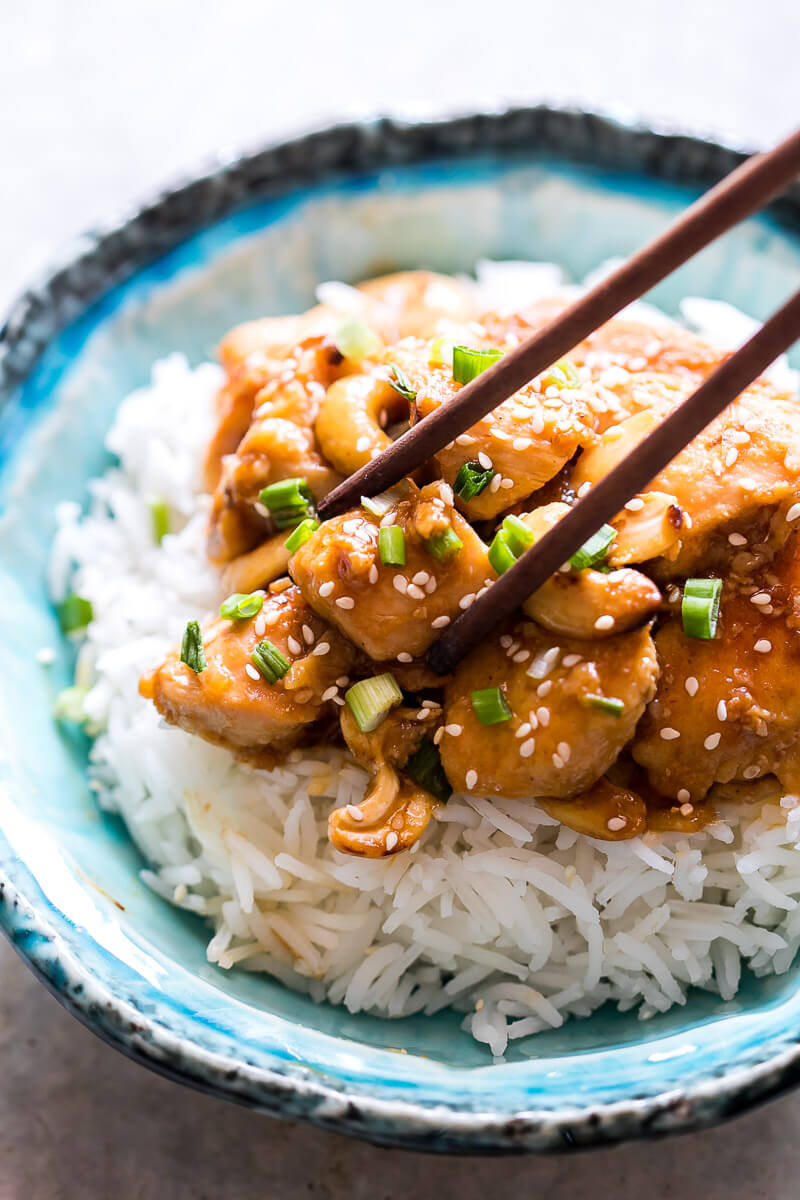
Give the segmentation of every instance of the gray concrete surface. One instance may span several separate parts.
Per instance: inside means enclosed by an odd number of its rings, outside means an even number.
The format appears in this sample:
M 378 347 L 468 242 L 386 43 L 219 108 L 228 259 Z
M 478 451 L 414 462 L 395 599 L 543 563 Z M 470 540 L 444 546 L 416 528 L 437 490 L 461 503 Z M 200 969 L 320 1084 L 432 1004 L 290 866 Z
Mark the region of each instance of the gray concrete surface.
M 394 7 L 376 0 L 276 4 L 257 0 L 29 0 L 0 0 L 0 307 L 58 243 L 221 146 L 245 144 L 331 116 L 380 109 L 428 110 L 542 98 L 633 108 L 648 116 L 729 132 L 754 144 L 774 140 L 797 121 L 800 110 L 800 6 L 796 0 L 670 0 L 497 0 L 487 3 L 408 0 Z M 0 947 L 0 1200 L 34 1200 L 276 1197 L 282 1200 L 394 1200 L 407 1195 L 472 1200 L 493 1192 L 571 1200 L 599 1197 L 701 1200 L 794 1200 L 800 1189 L 800 1096 L 785 1099 L 717 1131 L 569 1159 L 453 1161 L 380 1150 L 298 1126 L 278 1123 L 178 1088 L 121 1058 L 68 1018 L 4 945 Z

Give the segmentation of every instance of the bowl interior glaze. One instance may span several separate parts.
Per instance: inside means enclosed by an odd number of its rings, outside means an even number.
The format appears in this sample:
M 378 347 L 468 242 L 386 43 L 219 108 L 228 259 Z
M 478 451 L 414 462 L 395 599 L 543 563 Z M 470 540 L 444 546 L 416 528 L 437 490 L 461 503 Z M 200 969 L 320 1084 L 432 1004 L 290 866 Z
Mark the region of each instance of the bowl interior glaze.
M 48 345 L 37 366 L 0 412 L 0 601 L 5 617 L 0 645 L 0 867 L 22 899 L 15 913 L 3 917 L 21 950 L 85 1018 L 81 995 L 89 979 L 104 1018 L 88 1018 L 114 1038 L 116 1004 L 135 1028 L 118 1037 L 136 1054 L 136 1038 L 150 1048 L 142 1055 L 201 1083 L 210 1079 L 209 1061 L 249 1078 L 249 1101 L 293 1111 L 258 1095 L 258 1072 L 278 1073 L 292 1090 L 323 1088 L 330 1095 L 409 1106 L 399 1127 L 391 1113 L 384 1128 L 372 1109 L 362 1132 L 380 1139 L 430 1145 L 430 1124 L 414 1125 L 419 1113 L 439 1105 L 449 1114 L 488 1114 L 498 1122 L 525 1112 L 564 1114 L 698 1086 L 730 1070 L 770 1058 L 792 1043 L 800 1026 L 797 967 L 780 978 L 746 979 L 735 1003 L 693 991 L 686 1006 L 644 1022 L 610 1009 L 516 1045 L 502 1064 L 461 1032 L 457 1014 L 386 1021 L 314 1003 L 264 976 L 218 970 L 205 962 L 206 928 L 153 895 L 137 876 L 143 863 L 120 821 L 99 812 L 86 785 L 86 742 L 57 728 L 50 717 L 54 693 L 68 681 L 71 664 L 46 595 L 45 572 L 57 501 L 85 501 L 87 481 L 108 465 L 102 438 L 120 398 L 147 379 L 152 360 L 180 349 L 194 364 L 210 356 L 219 337 L 234 323 L 254 316 L 300 310 L 312 303 L 315 285 L 325 279 L 357 279 L 407 266 L 469 272 L 478 256 L 556 261 L 577 279 L 602 260 L 634 250 L 692 197 L 690 190 L 631 174 L 508 154 L 370 172 L 253 205 L 219 221 L 106 294 Z M 650 298 L 672 314 L 686 294 L 727 300 L 756 317 L 766 316 L 800 279 L 800 243 L 770 218 L 748 221 L 657 288 Z M 34 657 L 39 646 L 57 647 L 56 663 L 44 669 Z M 180 1047 L 174 1060 L 159 1042 L 159 1030 Z

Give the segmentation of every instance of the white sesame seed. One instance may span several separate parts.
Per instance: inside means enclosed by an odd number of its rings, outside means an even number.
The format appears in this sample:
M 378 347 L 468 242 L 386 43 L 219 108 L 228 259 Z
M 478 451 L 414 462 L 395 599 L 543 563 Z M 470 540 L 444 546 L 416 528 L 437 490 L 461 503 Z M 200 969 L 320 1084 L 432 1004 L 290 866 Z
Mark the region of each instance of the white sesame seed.
M 330 644 L 326 642 L 319 642 L 312 651 L 312 656 L 323 656 L 329 652 L 330 648 Z
M 558 753 L 553 753 L 552 758 L 553 765 L 558 769 L 562 769 L 565 765 L 563 760 Z
M 364 820 L 364 813 L 355 805 L 352 804 L 347 806 L 346 810 L 349 817 L 356 822 L 360 822 Z
M 546 680 L 537 686 L 537 695 L 542 698 L 548 695 L 552 688 L 553 684 L 553 680 Z
M 532 439 L 523 436 L 523 437 L 515 437 L 512 443 L 512 448 L 516 451 L 523 451 L 532 445 Z
M 401 594 L 406 594 L 408 586 L 406 578 L 403 575 L 397 574 L 393 578 L 393 587 Z
M 456 723 L 450 723 L 445 726 L 445 732 L 450 736 L 456 737 L 460 736 L 463 731 L 463 726 Z
M 680 803 L 683 804 L 690 801 L 691 797 L 690 792 L 684 788 L 680 788 L 677 794 L 677 798 Z
M 717 748 L 721 739 L 721 735 L 718 731 L 705 738 L 704 742 L 704 748 L 707 750 L 713 750 Z
M 731 545 L 739 547 L 747 545 L 747 540 L 745 536 L 739 533 L 735 532 L 728 535 L 728 540 Z
M 754 651 L 761 654 L 769 653 L 772 649 L 772 643 L 767 639 L 759 639 L 754 645 Z
M 387 851 L 392 851 L 397 845 L 399 839 L 397 833 L 391 830 L 387 835 L 386 840 L 386 847 Z
M 325 702 L 330 700 L 334 698 L 334 696 L 338 694 L 338 689 L 334 684 L 323 692 L 321 696 L 321 701 Z
M 603 614 L 594 622 L 594 628 L 600 631 L 610 630 L 614 627 L 615 621 L 613 616 L 609 614 Z
M 426 594 L 423 589 L 412 583 L 410 583 L 407 588 L 407 595 L 416 600 L 424 600 Z
M 743 777 L 748 780 L 756 778 L 760 773 L 760 768 L 755 765 L 750 765 L 743 770 Z
M 720 700 L 717 706 L 716 712 L 717 718 L 719 721 L 723 722 L 727 720 L 727 708 L 725 700 Z
M 676 739 L 680 737 L 680 732 L 672 727 L 665 727 L 660 730 L 660 738 L 667 741 Z
M 558 743 L 557 747 L 557 751 L 560 757 L 563 761 L 565 763 L 569 762 L 571 755 L 571 748 L 569 744 L 563 741 Z
M 750 434 L 744 430 L 734 430 L 730 435 L 732 441 L 738 445 L 747 445 L 750 441 Z
M 473 436 L 464 433 L 457 436 L 455 440 L 456 444 L 462 446 L 466 446 L 475 444 L 476 440 Z
M 437 590 L 438 584 L 436 578 L 433 576 L 431 576 L 425 585 L 425 590 L 428 595 L 433 594 Z M 415 847 L 417 844 L 415 842 Z
M 738 457 L 738 450 L 736 447 L 732 447 L 727 453 L 725 459 L 725 466 L 729 468 L 734 465 Z
M 335 599 L 335 605 L 344 610 L 352 610 L 355 606 L 355 601 L 352 597 L 346 596 L 342 596 Z
M 482 450 L 478 455 L 478 463 L 486 470 L 492 469 L 493 465 L 491 458 L 484 452 Z
M 369 583 L 373 585 L 376 583 L 379 577 L 379 573 L 377 565 L 373 563 L 370 568 L 368 578 Z
M 525 662 L 530 656 L 530 651 L 526 649 L 521 649 L 512 656 L 512 661 L 517 664 Z
M 254 623 L 254 631 L 257 637 L 262 638 L 266 630 L 266 621 L 264 613 L 260 613 Z
M 696 677 L 690 676 L 685 679 L 684 686 L 687 693 L 690 697 L 694 697 L 697 693 L 699 689 L 699 683 Z
M 413 583 L 418 586 L 424 586 L 428 581 L 431 575 L 426 571 L 418 571 L 412 578 Z
M 769 593 L 761 591 L 750 597 L 750 602 L 757 606 L 771 605 L 771 597 Z
M 590 481 L 586 481 L 578 488 L 577 492 L 577 496 L 579 499 L 584 497 L 591 491 L 592 485 Z
M 539 722 L 535 712 L 531 711 L 529 714 L 529 721 L 531 730 L 534 731 L 538 728 Z
M 258 681 L 261 677 L 257 669 L 251 664 L 247 663 L 245 666 L 245 670 L 248 676 L 253 680 Z
M 519 748 L 519 753 L 521 757 L 526 758 L 530 757 L 533 753 L 535 748 L 535 740 L 531 737 L 524 741 Z
M 527 737 L 532 728 L 530 722 L 525 722 L 519 726 L 515 733 L 515 738 L 520 739 Z
M 535 435 L 539 435 L 544 431 L 545 425 L 544 413 L 538 412 L 533 415 L 531 426 L 532 431 Z
M 335 680 L 337 687 L 342 687 L 346 686 L 349 682 L 349 675 L 341 675 Z
M 794 522 L 800 515 L 800 503 L 795 503 L 787 510 L 786 519 L 789 522 Z
M 366 452 L 370 447 L 370 438 L 366 435 L 362 435 L 357 440 L 355 446 L 356 450 L 361 453 Z
M 358 519 L 352 519 L 347 521 L 343 522 L 342 527 L 343 531 L 351 535 L 359 533 L 362 527 L 362 522 Z
M 536 710 L 536 715 L 537 719 L 542 726 L 546 728 L 549 724 L 550 720 L 550 710 L 543 706 Z
M 397 516 L 396 511 L 391 510 L 382 517 L 380 524 L 380 528 L 386 528 L 395 524 Z
M 435 709 L 439 707 L 439 705 L 435 701 L 431 700 L 423 700 L 420 707 L 427 709 Z
M 431 627 L 435 629 L 441 629 L 450 624 L 451 618 L 448 616 L 443 614 L 435 618 L 431 623 Z
M 501 476 L 496 474 L 495 473 L 489 484 L 488 490 L 490 494 L 495 494 L 499 491 L 501 484 Z
M 433 737 L 433 741 L 434 745 L 438 746 L 443 738 L 445 731 L 444 727 L 439 727 L 436 731 Z
M 623 816 L 615 816 L 608 819 L 607 824 L 608 829 L 613 832 L 620 832 L 627 826 L 627 819 Z
M 446 505 L 452 506 L 454 503 L 454 493 L 452 487 L 445 482 L 440 482 L 439 487 L 439 495 Z
M 300 642 L 292 636 L 290 635 L 287 640 L 287 645 L 290 652 L 296 655 L 302 653 L 302 646 Z
M 319 595 L 323 598 L 330 596 L 334 589 L 335 585 L 333 581 L 327 581 L 321 585 L 319 589 Z
M 478 776 L 476 770 L 471 769 L 466 772 L 465 781 L 467 789 L 471 791 L 476 785 Z
M 634 512 L 641 511 L 644 507 L 645 501 L 640 497 L 634 497 L 626 503 L 624 507 L 627 511 Z
M 508 649 L 512 643 L 512 638 L 507 634 L 500 636 L 499 642 L 500 646 L 504 649 Z
M 397 661 L 403 663 L 408 663 L 413 661 L 413 657 L 410 653 L 403 651 L 405 652 L 400 652 L 397 656 Z
M 429 709 L 424 708 L 420 708 L 415 715 L 417 721 L 423 721 L 428 719 L 432 715 Z
M 582 661 L 582 656 L 578 654 L 570 654 L 563 656 L 562 665 L 567 668 L 577 665 Z
M 504 490 L 511 490 L 514 486 L 514 480 L 509 477 L 502 477 L 500 481 L 500 488 Z
M 280 618 L 281 614 L 280 610 L 275 610 L 262 614 L 265 626 L 270 626 L 276 624 Z
M 341 696 L 337 694 L 337 695 L 333 697 L 333 701 L 336 705 L 344 707 L 345 701 Z
M 691 816 L 694 812 L 694 806 L 689 802 L 684 802 L 680 807 L 680 813 L 685 817 Z
M 466 611 L 474 602 L 476 598 L 476 593 L 468 593 L 459 600 L 459 608 Z

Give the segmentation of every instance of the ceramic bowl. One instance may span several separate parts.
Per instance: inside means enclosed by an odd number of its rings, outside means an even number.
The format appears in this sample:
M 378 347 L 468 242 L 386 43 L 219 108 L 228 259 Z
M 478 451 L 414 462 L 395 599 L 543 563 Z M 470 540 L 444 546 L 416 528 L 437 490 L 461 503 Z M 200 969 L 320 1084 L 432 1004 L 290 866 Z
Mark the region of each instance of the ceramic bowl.
M 19 952 L 65 1005 L 102 1037 L 147 1066 L 204 1090 L 274 1113 L 390 1144 L 448 1152 L 552 1151 L 708 1125 L 792 1085 L 800 1073 L 800 990 L 797 969 L 768 980 L 747 979 L 733 1004 L 699 991 L 683 1006 L 647 1022 L 609 1010 L 532 1039 L 498 1065 L 463 1032 L 453 1013 L 390 1022 L 314 1003 L 267 978 L 213 968 L 205 960 L 206 929 L 153 895 L 138 877 L 143 863 L 119 821 L 99 812 L 86 785 L 86 742 L 66 735 L 51 719 L 52 701 L 71 669 L 46 593 L 45 568 L 57 501 L 85 499 L 87 481 L 107 465 L 101 441 L 120 397 L 146 380 L 151 361 L 177 348 L 199 362 L 232 323 L 255 315 L 303 309 L 321 279 L 352 280 L 405 266 L 468 271 L 478 256 L 556 260 L 577 278 L 603 259 L 632 252 L 701 188 L 731 169 L 741 156 L 729 146 L 578 112 L 536 108 L 414 124 L 389 119 L 334 127 L 213 165 L 118 222 L 79 239 L 17 303 L 0 335 L 0 602 L 4 616 L 0 646 L 0 921 Z M 796 188 L 764 217 L 741 226 L 659 287 L 652 298 L 669 312 L 688 293 L 725 299 L 761 318 L 796 286 L 800 273 L 800 192 Z M 58 647 L 56 663 L 44 668 L 34 655 L 39 646 Z

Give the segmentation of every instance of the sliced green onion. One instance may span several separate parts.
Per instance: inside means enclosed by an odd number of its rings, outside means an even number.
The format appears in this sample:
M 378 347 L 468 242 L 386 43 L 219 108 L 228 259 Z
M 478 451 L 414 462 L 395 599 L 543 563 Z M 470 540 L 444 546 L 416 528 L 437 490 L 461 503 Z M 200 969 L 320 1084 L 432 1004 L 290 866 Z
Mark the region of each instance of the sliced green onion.
M 310 539 L 313 534 L 320 526 L 320 522 L 315 518 L 312 517 L 303 519 L 294 529 L 285 542 L 285 547 L 292 555 L 306 542 Z
M 411 386 L 406 376 L 396 364 L 390 363 L 390 374 L 387 381 L 392 388 L 404 399 L 409 403 L 413 403 L 416 398 L 417 393 Z
M 169 508 L 166 502 L 162 500 L 154 500 L 149 504 L 152 529 L 154 539 L 157 544 L 161 544 L 165 535 L 170 532 L 170 513 Z
M 452 794 L 452 788 L 443 769 L 439 750 L 431 740 L 426 740 L 407 761 L 403 770 L 411 779 L 444 804 Z
M 454 491 L 463 501 L 468 501 L 483 491 L 488 485 L 495 473 L 492 468 L 484 468 L 478 461 L 472 461 L 462 464 L 457 474 L 454 485 Z
M 345 699 L 361 731 L 367 733 L 372 731 L 380 725 L 391 710 L 402 702 L 403 695 L 392 673 L 387 673 L 362 680 L 351 686 L 345 694 Z
M 462 345 L 456 345 L 453 349 L 453 378 L 457 383 L 466 384 L 483 372 L 503 356 L 503 352 L 497 349 L 472 350 Z
M 452 367 L 455 347 L 452 341 L 442 336 L 433 339 L 430 347 L 428 362 L 430 366 L 448 366 Z
M 513 715 L 499 687 L 491 687 L 477 690 L 471 692 L 471 702 L 473 710 L 481 724 L 487 726 L 507 721 Z
M 305 478 L 294 477 L 277 482 L 262 489 L 259 495 L 260 501 L 269 511 L 278 529 L 295 528 L 303 519 L 315 516 L 313 495 Z
M 264 639 L 256 646 L 251 655 L 251 661 L 266 680 L 272 685 L 288 673 L 291 665 L 288 660 L 269 639 Z
M 333 342 L 343 357 L 356 360 L 363 358 L 379 349 L 381 344 L 380 340 L 364 321 L 354 315 L 349 315 L 341 323 L 333 335 Z
M 582 698 L 582 704 L 617 718 L 621 716 L 624 710 L 625 705 L 621 699 L 613 697 L 607 697 L 597 694 L 588 694 Z
M 198 622 L 194 620 L 188 623 L 182 640 L 180 660 L 197 674 L 206 669 L 207 663 L 205 658 L 201 630 Z
M 264 596 L 257 592 L 247 594 L 235 593 L 225 598 L 220 607 L 220 616 L 225 619 L 236 620 L 251 618 L 259 613 L 263 605 Z
M 381 563 L 385 565 L 393 565 L 404 566 L 406 562 L 405 535 L 401 527 L 394 525 L 379 529 L 378 546 Z
M 681 614 L 684 632 L 690 637 L 702 639 L 713 639 L 716 634 L 719 618 L 722 589 L 722 580 L 715 578 L 691 578 L 686 581 L 684 589 Z
M 425 540 L 424 545 L 429 554 L 440 562 L 445 563 L 451 561 L 463 549 L 463 543 L 450 526 Z
M 514 553 L 508 541 L 505 531 L 501 528 L 496 534 L 489 548 L 488 555 L 489 562 L 498 575 L 502 575 L 515 564 L 517 557 Z
M 93 609 L 90 600 L 71 592 L 58 607 L 59 619 L 62 631 L 66 634 L 81 632 L 86 628 L 93 618 Z
M 611 546 L 617 537 L 617 532 L 611 525 L 605 524 L 586 541 L 580 549 L 573 554 L 569 560 L 570 566 L 577 570 L 586 569 L 604 561 Z
M 84 725 L 88 718 L 84 710 L 84 702 L 89 690 L 86 686 L 69 686 L 60 691 L 57 696 L 54 705 L 53 714 L 56 720 Z
M 573 388 L 578 386 L 580 382 L 580 377 L 577 369 L 570 359 L 562 358 L 552 365 L 541 377 L 541 385 L 543 389 L 553 385 L 559 388 Z
M 408 489 L 406 485 L 399 485 L 373 497 L 361 496 L 360 503 L 363 508 L 374 516 L 381 517 L 405 497 Z

